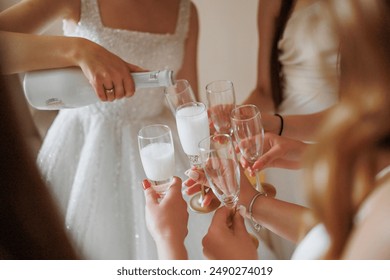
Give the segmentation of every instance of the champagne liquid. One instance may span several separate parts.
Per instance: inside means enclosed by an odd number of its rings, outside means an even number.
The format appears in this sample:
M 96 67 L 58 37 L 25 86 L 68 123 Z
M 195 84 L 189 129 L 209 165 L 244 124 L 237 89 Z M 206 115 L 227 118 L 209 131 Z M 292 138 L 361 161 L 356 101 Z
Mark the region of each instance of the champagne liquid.
M 177 127 L 179 136 L 184 152 L 188 155 L 199 155 L 199 150 L 198 145 L 201 140 L 209 136 L 209 128 L 207 112 L 204 108 L 200 107 L 185 107 L 176 112 L 176 117 Z
M 152 143 L 142 148 L 140 152 L 141 158 L 142 163 L 147 177 L 151 180 L 160 182 L 169 180 L 173 177 L 175 170 L 175 166 L 174 149 L 172 145 L 168 143 Z

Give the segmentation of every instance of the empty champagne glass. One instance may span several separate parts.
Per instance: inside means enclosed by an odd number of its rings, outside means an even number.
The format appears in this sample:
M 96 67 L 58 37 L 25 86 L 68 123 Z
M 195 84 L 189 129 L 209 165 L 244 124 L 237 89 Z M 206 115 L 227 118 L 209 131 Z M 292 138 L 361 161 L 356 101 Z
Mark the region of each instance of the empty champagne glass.
M 232 209 L 234 213 L 236 209 L 240 191 L 240 171 L 239 162 L 238 162 L 231 137 L 227 134 L 217 134 L 204 138 L 199 144 L 200 157 L 204 171 L 210 186 L 217 198 L 227 207 Z
M 241 154 L 249 163 L 253 165 L 257 159 L 261 156 L 263 151 L 264 137 L 264 131 L 263 126 L 261 121 L 261 117 L 260 110 L 254 105 L 250 104 L 248 105 L 243 105 L 239 106 L 232 110 L 231 115 L 231 121 L 234 134 L 234 138 L 237 143 L 240 150 Z M 260 192 L 265 192 L 261 184 L 260 171 L 256 171 L 256 189 Z
M 173 143 L 171 130 L 168 126 L 160 124 L 156 124 L 142 127 L 138 134 L 138 140 L 140 156 L 144 170 L 148 179 L 152 182 L 152 186 L 162 199 L 169 188 L 173 179 L 175 168 L 174 145 Z
M 226 133 L 227 134 L 232 135 L 231 123 L 230 118 L 230 114 L 232 110 L 236 104 L 234 87 L 232 82 L 227 80 L 218 80 L 210 83 L 206 86 L 206 95 L 208 103 L 210 117 L 213 125 L 217 133 L 222 134 Z
M 177 128 L 181 144 L 185 153 L 187 154 L 191 165 L 193 167 L 201 168 L 201 160 L 200 162 L 198 143 L 204 138 L 209 136 L 210 132 L 208 122 L 208 118 L 206 106 L 202 103 L 198 102 L 190 102 L 179 106 L 176 110 L 176 118 Z M 214 204 L 207 206 L 203 206 L 202 204 L 205 193 L 204 185 L 202 186 L 199 194 L 193 196 L 190 201 L 190 208 L 194 211 L 204 213 L 212 211 L 219 206 Z
M 181 79 L 180 80 L 176 80 L 175 84 L 164 89 L 165 96 L 170 109 L 173 115 L 175 115 L 177 107 L 186 103 L 192 102 L 196 102 L 195 96 L 191 87 L 191 86 L 187 80 Z
M 232 212 L 231 217 L 233 217 L 237 211 L 240 189 L 240 167 L 237 159 L 233 142 L 231 136 L 227 134 L 215 134 L 217 135 L 210 136 L 202 140 L 199 144 L 200 155 L 203 169 L 210 186 L 216 196 L 225 207 L 229 208 Z M 256 247 L 259 247 L 259 241 L 252 233 L 250 235 Z

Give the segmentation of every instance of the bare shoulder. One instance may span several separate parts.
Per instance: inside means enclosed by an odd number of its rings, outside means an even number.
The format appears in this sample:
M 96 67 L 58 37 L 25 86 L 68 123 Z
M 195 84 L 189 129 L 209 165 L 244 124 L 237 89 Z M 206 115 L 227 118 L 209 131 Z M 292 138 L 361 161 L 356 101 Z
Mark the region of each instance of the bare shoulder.
M 282 0 L 261 0 L 263 1 L 259 1 L 258 8 L 258 14 L 262 16 L 258 18 L 266 16 L 271 18 L 275 18 L 279 16 L 282 5 Z
M 81 8 L 81 0 L 59 0 L 63 9 L 64 13 L 64 18 L 72 20 L 76 22 L 78 22 L 80 18 Z
M 190 15 L 191 25 L 197 28 L 197 27 L 199 24 L 198 11 L 196 5 L 191 1 Z
M 191 9 L 191 15 L 198 17 L 198 11 L 196 6 L 192 0 L 190 5 Z
M 390 174 L 382 178 L 378 183 L 378 184 L 372 194 L 368 199 L 368 207 L 366 208 L 370 209 L 367 211 L 368 215 L 374 215 L 387 216 L 386 213 L 390 213 Z
M 62 17 L 66 17 L 77 14 L 80 9 L 80 4 L 81 0 L 24 0 L 19 2 L 16 6 L 22 7 L 30 11 L 41 11 L 41 13 L 48 12 L 46 13 L 51 13 L 54 15 L 61 15 Z
M 352 234 L 345 251 L 345 258 L 352 259 L 390 259 L 390 223 L 388 219 L 388 213 L 390 213 L 390 175 L 386 179 L 381 181 L 360 211 L 363 215 L 361 220 L 356 223 L 355 228 Z

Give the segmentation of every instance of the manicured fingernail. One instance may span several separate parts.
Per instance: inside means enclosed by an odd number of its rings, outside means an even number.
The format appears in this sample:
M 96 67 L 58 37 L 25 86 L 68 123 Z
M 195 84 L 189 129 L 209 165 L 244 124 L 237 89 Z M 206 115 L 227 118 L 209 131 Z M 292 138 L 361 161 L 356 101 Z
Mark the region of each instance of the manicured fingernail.
M 143 180 L 142 185 L 144 190 L 145 190 L 151 187 L 151 183 L 147 180 L 145 180 L 147 179 Z
M 262 169 L 264 165 L 265 164 L 261 161 L 258 161 L 254 163 L 253 168 L 254 169 L 259 170 L 257 169 Z
M 200 179 L 199 178 L 199 173 L 194 171 L 192 171 L 189 173 L 189 177 L 194 180 Z
M 238 207 L 238 211 L 241 216 L 245 218 L 247 215 L 246 207 L 241 205 L 239 206 Z

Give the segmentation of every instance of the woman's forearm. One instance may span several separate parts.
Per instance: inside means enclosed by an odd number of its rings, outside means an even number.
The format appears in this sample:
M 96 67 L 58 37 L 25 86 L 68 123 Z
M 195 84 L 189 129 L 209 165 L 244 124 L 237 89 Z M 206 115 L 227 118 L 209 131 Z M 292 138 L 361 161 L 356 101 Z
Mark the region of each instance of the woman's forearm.
M 172 260 L 184 260 L 188 259 L 188 254 L 184 244 L 184 240 L 182 241 L 176 239 L 176 237 L 172 237 L 174 238 L 164 240 L 156 241 L 157 248 L 159 259 Z
M 301 206 L 276 199 L 271 197 L 259 196 L 253 205 L 252 211 L 254 219 L 261 225 L 265 227 L 280 236 L 295 243 L 299 242 L 312 227 L 316 224 L 316 220 L 314 218 L 310 209 Z M 240 204 L 246 207 L 247 211 L 249 211 L 249 206 L 254 196 L 258 193 L 252 186 L 243 173 L 242 173 L 240 198 L 239 199 Z
M 270 132 L 277 134 L 281 133 L 282 136 L 299 140 L 304 141 L 315 141 L 316 133 L 318 128 L 321 124 L 324 118 L 327 114 L 330 109 L 328 109 L 317 113 L 302 115 L 282 115 L 283 119 L 283 129 L 282 126 L 281 119 L 277 116 L 270 114 L 262 114 L 263 123 L 265 131 Z
M 329 109 L 320 112 L 306 115 L 292 115 L 284 116 L 284 127 L 282 135 L 286 137 L 292 138 L 304 141 L 315 141 L 316 133 L 321 124 Z
M 33 70 L 66 67 L 78 65 L 76 58 L 81 46 L 89 44 L 91 43 L 89 41 L 81 38 L 58 36 L 48 36 L 0 31 L 0 53 L 2 64 L 2 74 L 8 74 L 19 73 Z

